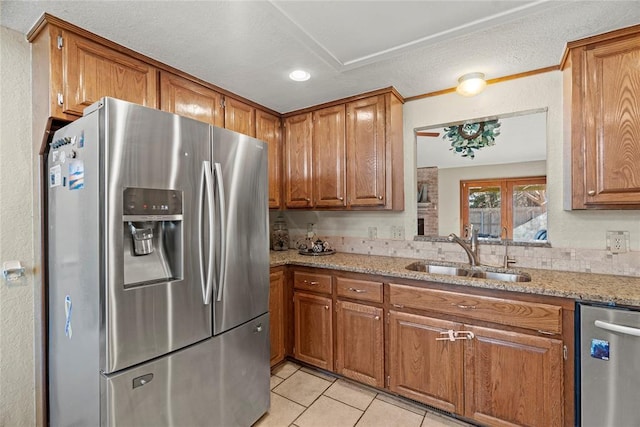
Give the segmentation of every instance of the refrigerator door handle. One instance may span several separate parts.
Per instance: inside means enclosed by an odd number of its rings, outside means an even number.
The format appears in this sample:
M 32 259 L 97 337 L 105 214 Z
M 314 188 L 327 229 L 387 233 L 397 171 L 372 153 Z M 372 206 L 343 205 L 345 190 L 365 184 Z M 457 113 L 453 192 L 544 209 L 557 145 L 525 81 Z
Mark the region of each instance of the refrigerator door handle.
M 211 165 L 209 161 L 203 161 L 200 189 L 200 193 L 198 212 L 199 263 L 204 305 L 209 305 L 211 301 L 212 293 L 214 253 L 214 246 L 215 242 L 214 235 L 215 231 L 214 224 L 213 188 L 212 179 Z M 209 243 L 209 251 L 206 272 L 206 279 L 203 266 L 203 232 L 202 228 L 203 224 L 203 206 L 205 197 L 207 200 L 208 207 Z
M 220 239 L 221 243 L 219 276 L 218 280 L 217 301 L 221 301 L 222 297 L 223 288 L 226 282 L 227 233 L 225 193 L 221 164 L 215 161 L 214 166 L 214 171 L 215 175 L 219 201 L 220 223 Z
M 595 320 L 594 325 L 599 328 L 614 332 L 640 337 L 640 329 L 632 327 L 620 325 L 599 320 Z

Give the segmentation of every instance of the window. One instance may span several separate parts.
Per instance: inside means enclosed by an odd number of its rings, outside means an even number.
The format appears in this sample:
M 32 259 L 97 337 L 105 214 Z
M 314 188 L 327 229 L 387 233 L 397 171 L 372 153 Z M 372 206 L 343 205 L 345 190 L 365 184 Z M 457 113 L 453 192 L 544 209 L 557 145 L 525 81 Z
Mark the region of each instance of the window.
M 547 241 L 546 182 L 546 177 L 541 177 L 513 178 L 482 180 L 468 180 L 460 182 L 461 205 L 461 225 L 462 235 L 468 224 L 472 224 L 477 229 L 480 238 L 498 239 L 511 239 L 515 241 Z

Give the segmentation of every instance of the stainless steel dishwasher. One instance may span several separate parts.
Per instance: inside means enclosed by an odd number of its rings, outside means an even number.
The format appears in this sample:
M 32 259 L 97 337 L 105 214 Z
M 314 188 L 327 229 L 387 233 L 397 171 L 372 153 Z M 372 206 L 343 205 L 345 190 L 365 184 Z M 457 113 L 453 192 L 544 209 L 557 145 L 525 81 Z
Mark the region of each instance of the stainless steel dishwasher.
M 640 427 L 640 308 L 601 305 L 586 303 L 578 303 L 579 325 L 577 360 L 579 364 L 577 387 L 579 409 L 576 415 L 582 427 Z

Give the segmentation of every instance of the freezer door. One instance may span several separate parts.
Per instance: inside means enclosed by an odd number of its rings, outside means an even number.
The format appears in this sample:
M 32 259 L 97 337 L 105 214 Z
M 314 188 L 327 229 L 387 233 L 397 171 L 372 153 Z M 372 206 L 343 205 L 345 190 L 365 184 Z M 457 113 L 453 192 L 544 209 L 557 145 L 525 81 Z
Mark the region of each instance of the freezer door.
M 212 126 L 213 144 L 214 188 L 216 204 L 215 257 L 216 272 L 214 283 L 214 334 L 219 334 L 258 316 L 268 311 L 269 272 L 268 208 L 267 148 L 265 143 L 244 135 Z
M 580 415 L 581 425 L 585 427 L 620 426 L 640 426 L 640 407 L 638 403 L 638 387 L 640 381 L 640 312 L 586 305 L 580 305 L 581 330 L 580 335 Z
M 207 255 L 205 242 L 200 240 L 207 222 L 201 213 L 208 199 L 205 170 L 210 158 L 210 127 L 204 123 L 105 97 L 100 113 L 103 119 L 104 168 L 105 172 L 104 197 L 106 272 L 107 284 L 105 314 L 105 362 L 101 369 L 107 374 L 148 360 L 205 339 L 211 336 L 211 306 L 206 304 Z M 182 204 L 182 215 L 161 216 L 164 212 L 175 213 L 171 203 Z M 152 252 L 144 240 L 153 234 L 156 238 Z M 140 209 L 149 209 L 148 218 L 141 214 Z M 165 202 L 165 198 L 172 198 L 172 202 Z M 130 204 L 130 198 L 138 201 Z
M 269 385 L 269 343 L 268 324 L 268 313 L 238 328 L 142 365 L 111 375 L 101 376 L 102 416 L 101 426 L 133 427 L 152 426 L 250 426 L 268 410 L 270 402 Z

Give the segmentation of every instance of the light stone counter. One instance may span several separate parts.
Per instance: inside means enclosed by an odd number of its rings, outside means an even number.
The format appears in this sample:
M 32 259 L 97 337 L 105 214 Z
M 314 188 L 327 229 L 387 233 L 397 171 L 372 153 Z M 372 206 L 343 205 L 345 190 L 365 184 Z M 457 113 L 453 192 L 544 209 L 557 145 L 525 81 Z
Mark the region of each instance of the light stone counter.
M 432 274 L 407 270 L 405 267 L 417 259 L 343 253 L 321 256 L 302 256 L 295 250 L 288 251 L 271 251 L 271 266 L 292 265 L 321 268 L 410 279 L 422 280 L 481 288 L 492 289 L 569 298 L 579 300 L 613 303 L 621 305 L 640 306 L 640 278 L 623 276 L 569 272 L 537 269 L 516 269 L 516 271 L 528 273 L 531 277 L 531 282 L 507 282 L 467 277 Z M 434 261 L 437 265 L 442 262 Z

